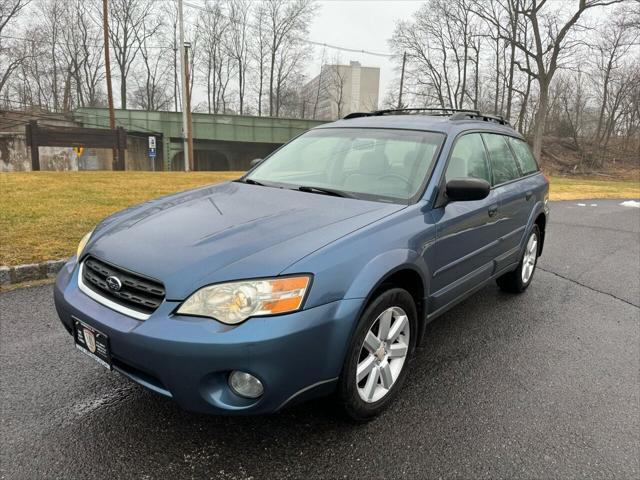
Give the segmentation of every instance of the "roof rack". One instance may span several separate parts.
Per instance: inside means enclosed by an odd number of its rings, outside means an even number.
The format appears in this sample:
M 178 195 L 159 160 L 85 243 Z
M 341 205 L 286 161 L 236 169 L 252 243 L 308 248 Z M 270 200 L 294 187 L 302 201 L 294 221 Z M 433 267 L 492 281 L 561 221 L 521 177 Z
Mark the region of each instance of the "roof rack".
M 503 125 L 510 126 L 510 124 L 503 116 L 499 115 L 483 114 L 478 112 L 474 114 L 468 113 L 459 112 L 451 115 L 450 120 L 454 121 L 456 120 L 473 119 L 490 122 L 497 123 Z
M 342 119 L 349 119 L 362 117 L 401 114 L 416 112 L 425 112 L 431 115 L 448 116 L 457 113 L 467 113 L 479 115 L 481 113 L 477 110 L 447 108 L 404 108 L 402 109 L 390 109 L 378 110 L 370 112 L 354 112 L 347 115 Z
M 404 108 L 402 109 L 388 109 L 369 112 L 354 112 L 347 115 L 342 119 L 349 119 L 365 117 L 389 115 L 399 115 L 423 112 L 429 115 L 442 116 L 448 116 L 451 121 L 460 120 L 471 119 L 496 123 L 503 125 L 510 125 L 509 122 L 499 115 L 482 114 L 479 110 L 446 108 Z

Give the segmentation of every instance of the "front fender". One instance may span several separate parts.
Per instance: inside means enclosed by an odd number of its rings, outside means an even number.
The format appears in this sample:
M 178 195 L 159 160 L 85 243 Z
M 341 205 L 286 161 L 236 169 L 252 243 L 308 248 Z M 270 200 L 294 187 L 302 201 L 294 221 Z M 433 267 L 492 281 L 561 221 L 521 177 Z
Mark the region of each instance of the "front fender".
M 379 255 L 371 260 L 359 273 L 354 279 L 344 298 L 365 298 L 360 309 L 364 310 L 371 299 L 374 293 L 384 282 L 394 274 L 403 270 L 410 270 L 417 273 L 422 281 L 422 298 L 417 306 L 419 315 L 418 321 L 420 326 L 417 339 L 418 345 L 421 344 L 426 324 L 423 320 L 424 314 L 424 307 L 427 294 L 427 280 L 429 276 L 429 270 L 423 257 L 413 250 L 407 249 L 395 249 Z
M 425 279 L 428 278 L 428 269 L 422 257 L 415 251 L 408 249 L 395 249 L 383 253 L 375 257 L 362 268 L 352 282 L 345 294 L 345 299 L 356 298 L 368 298 L 389 276 L 398 271 L 405 269 L 412 270 L 419 274 L 423 282 L 423 291 L 426 292 L 426 286 Z

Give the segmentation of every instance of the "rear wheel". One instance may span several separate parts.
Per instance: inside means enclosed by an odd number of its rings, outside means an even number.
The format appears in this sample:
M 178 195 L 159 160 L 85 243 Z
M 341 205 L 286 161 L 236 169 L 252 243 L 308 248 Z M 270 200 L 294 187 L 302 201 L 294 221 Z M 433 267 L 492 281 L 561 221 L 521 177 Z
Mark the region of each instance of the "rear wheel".
M 386 409 L 396 396 L 406 376 L 408 359 L 414 348 L 417 335 L 417 316 L 415 304 L 410 294 L 402 289 L 394 288 L 384 292 L 372 301 L 365 310 L 358 324 L 349 349 L 338 388 L 338 394 L 347 414 L 353 419 L 361 421 L 372 418 Z
M 540 231 L 538 226 L 534 225 L 528 239 L 520 262 L 516 270 L 503 275 L 496 280 L 499 287 L 505 291 L 515 293 L 521 293 L 530 285 L 534 274 L 538 256 L 538 250 L 540 235 Z

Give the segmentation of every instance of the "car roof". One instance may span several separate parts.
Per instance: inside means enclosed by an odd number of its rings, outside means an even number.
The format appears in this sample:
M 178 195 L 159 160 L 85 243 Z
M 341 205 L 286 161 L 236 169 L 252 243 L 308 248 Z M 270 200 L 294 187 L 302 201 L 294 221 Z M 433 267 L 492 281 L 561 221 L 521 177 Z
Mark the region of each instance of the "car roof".
M 520 134 L 507 123 L 503 124 L 496 122 L 494 118 L 485 116 L 466 118 L 454 115 L 404 114 L 396 114 L 374 115 L 365 114 L 352 118 L 347 118 L 315 127 L 314 129 L 335 128 L 373 128 L 419 130 L 437 132 L 454 135 L 466 131 L 484 131 L 500 133 L 522 138 Z

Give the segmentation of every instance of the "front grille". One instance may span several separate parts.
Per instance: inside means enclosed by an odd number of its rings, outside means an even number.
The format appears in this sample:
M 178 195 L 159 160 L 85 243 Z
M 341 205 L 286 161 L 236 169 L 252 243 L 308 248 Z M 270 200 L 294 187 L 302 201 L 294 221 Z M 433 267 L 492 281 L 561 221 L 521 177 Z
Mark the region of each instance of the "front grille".
M 84 262 L 83 275 L 83 283 L 98 294 L 114 302 L 134 310 L 147 314 L 153 313 L 164 300 L 165 292 L 163 285 L 157 281 L 141 276 L 92 257 L 88 257 Z M 121 283 L 121 288 L 117 291 L 110 288 L 107 284 L 106 279 L 111 276 L 116 277 Z

